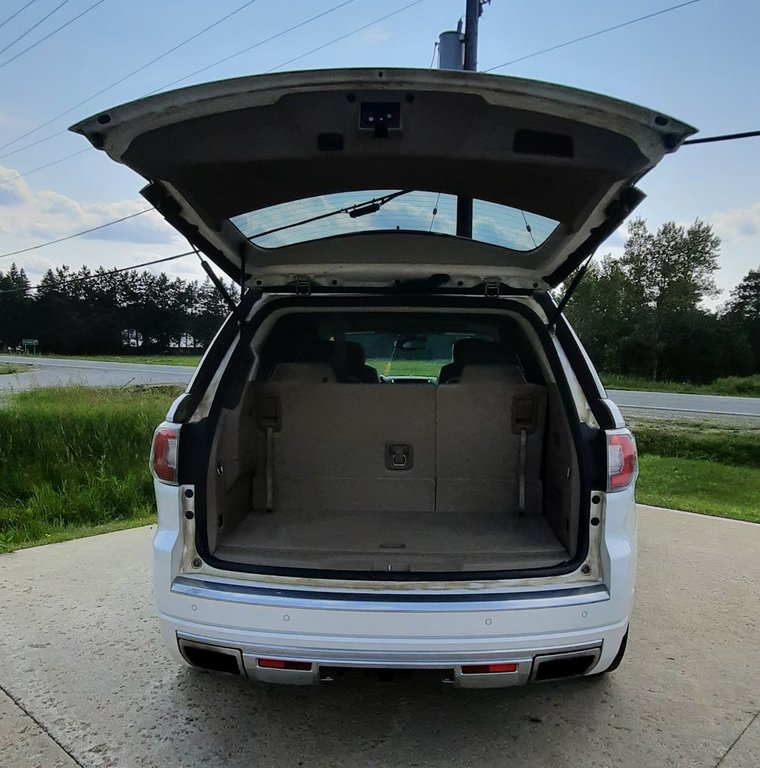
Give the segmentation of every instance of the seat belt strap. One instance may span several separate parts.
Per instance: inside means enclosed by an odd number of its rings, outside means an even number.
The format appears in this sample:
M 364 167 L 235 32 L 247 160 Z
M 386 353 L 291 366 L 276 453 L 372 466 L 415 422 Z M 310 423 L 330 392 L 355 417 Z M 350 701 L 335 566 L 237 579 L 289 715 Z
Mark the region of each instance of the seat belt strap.
M 266 427 L 266 508 L 267 512 L 273 512 L 273 503 L 274 459 L 274 430 L 272 426 Z
M 537 404 L 533 394 L 521 393 L 514 396 L 512 404 L 512 432 L 519 435 L 518 474 L 518 498 L 517 502 L 518 514 L 524 514 L 526 506 L 527 464 L 527 440 L 528 434 L 532 434 L 536 431 L 537 411 Z
M 265 435 L 264 458 L 265 462 L 266 512 L 273 512 L 274 480 L 274 432 L 282 429 L 282 420 L 281 405 L 279 399 L 275 396 L 268 394 L 256 399 L 256 412 L 259 429 L 263 431 Z
M 523 427 L 520 431 L 519 463 L 518 498 L 518 513 L 522 515 L 525 511 L 526 480 L 527 462 L 527 430 Z

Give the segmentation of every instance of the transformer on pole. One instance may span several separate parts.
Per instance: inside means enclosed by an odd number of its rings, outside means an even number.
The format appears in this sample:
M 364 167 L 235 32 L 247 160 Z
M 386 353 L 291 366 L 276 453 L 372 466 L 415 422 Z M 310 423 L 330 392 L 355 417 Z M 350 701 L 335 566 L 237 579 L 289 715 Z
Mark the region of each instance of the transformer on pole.
M 438 68 L 445 70 L 462 70 L 464 67 L 464 36 L 462 32 L 462 21 L 460 20 L 456 30 L 452 30 L 441 33 L 439 37 L 438 49 L 439 61 Z

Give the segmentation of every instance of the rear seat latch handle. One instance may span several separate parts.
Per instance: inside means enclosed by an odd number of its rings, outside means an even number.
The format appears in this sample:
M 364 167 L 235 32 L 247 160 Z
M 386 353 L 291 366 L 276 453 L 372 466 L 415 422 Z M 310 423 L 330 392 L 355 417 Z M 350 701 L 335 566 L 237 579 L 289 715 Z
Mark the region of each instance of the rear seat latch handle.
M 387 469 L 398 471 L 409 470 L 412 466 L 413 453 L 411 445 L 393 444 L 388 444 L 385 451 L 386 465 Z

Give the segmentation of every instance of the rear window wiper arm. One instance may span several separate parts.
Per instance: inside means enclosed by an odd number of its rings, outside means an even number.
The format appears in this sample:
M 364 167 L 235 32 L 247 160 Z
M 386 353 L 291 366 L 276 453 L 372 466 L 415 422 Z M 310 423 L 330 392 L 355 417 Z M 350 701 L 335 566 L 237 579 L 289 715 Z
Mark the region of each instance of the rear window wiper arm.
M 278 227 L 246 236 L 249 241 L 253 241 L 258 238 L 338 215 L 343 214 L 347 214 L 352 218 L 356 218 L 377 212 L 385 205 L 395 199 L 403 195 L 407 194 L 412 190 L 401 190 L 384 196 L 348 206 L 319 215 L 294 222 Z

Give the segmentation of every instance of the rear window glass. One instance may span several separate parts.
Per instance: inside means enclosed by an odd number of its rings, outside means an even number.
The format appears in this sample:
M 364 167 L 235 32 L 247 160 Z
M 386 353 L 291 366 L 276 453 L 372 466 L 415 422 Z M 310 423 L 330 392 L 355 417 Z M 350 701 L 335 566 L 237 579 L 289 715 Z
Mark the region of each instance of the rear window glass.
M 523 336 L 510 318 L 424 313 L 291 313 L 279 320 L 266 342 L 261 355 L 260 378 L 267 379 L 278 363 L 318 362 L 333 365 L 338 381 L 364 380 L 367 375 L 374 381 L 397 381 L 412 378 L 436 381 L 442 368 L 454 361 L 454 346 L 464 340 L 477 340 L 515 351 Z
M 456 196 L 442 193 L 416 191 L 372 190 L 324 195 L 276 205 L 232 218 L 232 222 L 256 245 L 266 248 L 275 248 L 301 242 L 361 232 L 401 230 L 456 235 Z M 541 245 L 557 227 L 557 221 L 526 211 L 476 199 L 473 203 L 473 239 L 518 251 L 529 251 Z

